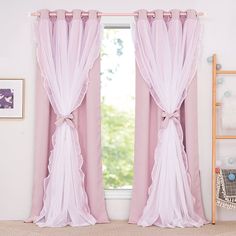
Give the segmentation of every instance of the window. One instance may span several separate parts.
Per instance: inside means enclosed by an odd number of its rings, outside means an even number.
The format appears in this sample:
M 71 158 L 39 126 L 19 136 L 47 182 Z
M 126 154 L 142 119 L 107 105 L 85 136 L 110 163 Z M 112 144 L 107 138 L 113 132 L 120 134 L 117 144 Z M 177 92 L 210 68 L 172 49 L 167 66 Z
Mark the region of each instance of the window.
M 135 62 L 134 49 L 130 27 L 108 27 L 103 30 L 103 35 L 101 53 L 101 100 L 102 122 L 102 146 L 103 172 L 105 187 L 105 189 L 131 189 L 133 176 L 134 137 L 134 133 L 135 93 Z

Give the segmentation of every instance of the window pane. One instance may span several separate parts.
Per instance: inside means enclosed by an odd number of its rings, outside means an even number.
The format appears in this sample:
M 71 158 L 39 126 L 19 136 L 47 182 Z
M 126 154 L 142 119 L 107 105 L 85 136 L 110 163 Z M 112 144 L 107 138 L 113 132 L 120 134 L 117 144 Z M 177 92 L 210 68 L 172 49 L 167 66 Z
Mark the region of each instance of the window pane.
M 133 171 L 134 139 L 134 117 L 135 101 L 134 97 L 135 93 L 135 64 L 134 49 L 130 29 L 124 28 L 108 28 L 104 29 L 103 36 L 101 54 L 101 91 L 102 129 L 102 147 L 103 169 L 104 180 L 106 189 L 119 188 L 126 189 L 130 189 L 132 185 Z

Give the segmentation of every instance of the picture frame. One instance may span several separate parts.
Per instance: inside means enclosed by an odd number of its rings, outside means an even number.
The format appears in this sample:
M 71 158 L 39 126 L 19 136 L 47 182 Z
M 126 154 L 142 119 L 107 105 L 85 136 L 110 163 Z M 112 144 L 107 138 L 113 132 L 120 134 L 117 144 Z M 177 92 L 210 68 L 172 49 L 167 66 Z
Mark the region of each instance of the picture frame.
M 0 119 L 23 119 L 24 117 L 24 97 L 25 83 L 24 79 L 6 78 L 0 78 Z

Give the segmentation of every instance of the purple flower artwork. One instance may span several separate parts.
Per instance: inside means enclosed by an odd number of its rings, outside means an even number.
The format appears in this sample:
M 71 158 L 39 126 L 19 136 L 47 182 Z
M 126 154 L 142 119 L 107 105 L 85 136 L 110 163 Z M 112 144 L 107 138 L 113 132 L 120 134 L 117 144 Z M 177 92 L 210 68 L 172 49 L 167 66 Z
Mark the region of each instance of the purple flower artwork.
M 5 89 L 0 89 L 0 109 L 13 109 L 14 107 L 14 90 L 12 89 L 7 89 L 3 88 Z

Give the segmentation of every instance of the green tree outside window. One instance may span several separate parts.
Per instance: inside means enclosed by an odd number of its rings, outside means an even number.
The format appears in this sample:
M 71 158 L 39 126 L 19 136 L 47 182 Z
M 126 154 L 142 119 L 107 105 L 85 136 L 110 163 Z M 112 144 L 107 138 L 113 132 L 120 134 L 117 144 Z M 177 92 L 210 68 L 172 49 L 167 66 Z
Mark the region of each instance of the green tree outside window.
M 101 99 L 102 125 L 102 150 L 103 172 L 105 187 L 106 189 L 117 188 L 131 188 L 132 184 L 133 174 L 134 137 L 134 96 L 132 92 L 129 94 L 122 94 L 122 85 L 119 85 L 119 82 L 122 83 L 121 77 L 128 73 L 133 75 L 126 78 L 128 80 L 134 78 L 134 69 L 130 72 L 126 73 L 123 62 L 124 62 L 125 58 L 130 57 L 130 60 L 134 59 L 134 55 L 127 55 L 129 45 L 131 38 L 130 31 L 130 29 L 104 29 L 101 53 L 101 79 L 102 95 Z M 122 96 L 126 96 L 125 101 L 121 106 L 117 100 L 113 96 L 117 91 L 119 88 Z M 112 83 L 116 83 L 117 89 L 112 90 Z M 114 94 L 109 94 L 109 89 L 111 89 Z

